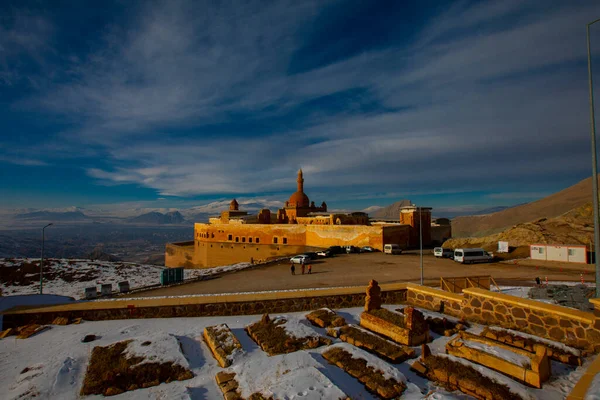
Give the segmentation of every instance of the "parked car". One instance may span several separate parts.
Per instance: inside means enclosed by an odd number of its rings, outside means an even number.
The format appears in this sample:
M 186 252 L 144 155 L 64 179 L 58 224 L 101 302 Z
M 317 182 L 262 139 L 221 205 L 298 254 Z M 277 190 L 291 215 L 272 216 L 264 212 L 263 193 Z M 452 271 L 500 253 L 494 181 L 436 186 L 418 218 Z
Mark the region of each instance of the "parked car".
M 302 254 L 308 257 L 308 259 L 313 260 L 318 258 L 318 254 L 315 252 L 307 252 Z
M 320 257 L 331 257 L 333 255 L 331 251 L 329 250 L 324 250 L 317 252 L 317 254 Z
M 290 262 L 294 264 L 299 264 L 306 263 L 311 260 L 305 255 L 298 255 L 291 258 L 290 257 Z
M 327 249 L 333 254 L 341 254 L 345 253 L 345 249 L 340 246 L 332 246 Z
M 482 248 L 466 248 L 464 249 L 455 249 L 454 254 L 454 261 L 462 263 L 467 264 L 482 262 L 491 262 L 494 258 Z
M 384 253 L 387 254 L 401 254 L 402 252 L 402 250 L 398 244 L 385 244 L 384 247 Z
M 359 248 L 355 246 L 346 246 L 346 252 L 347 254 L 354 253 L 361 253 L 360 248 Z
M 365 247 L 361 247 L 360 250 L 362 252 L 375 252 L 378 250 L 370 246 L 363 246 Z
M 454 250 L 452 249 L 439 247 L 435 247 L 434 250 L 434 256 L 440 258 L 453 258 L 454 254 Z

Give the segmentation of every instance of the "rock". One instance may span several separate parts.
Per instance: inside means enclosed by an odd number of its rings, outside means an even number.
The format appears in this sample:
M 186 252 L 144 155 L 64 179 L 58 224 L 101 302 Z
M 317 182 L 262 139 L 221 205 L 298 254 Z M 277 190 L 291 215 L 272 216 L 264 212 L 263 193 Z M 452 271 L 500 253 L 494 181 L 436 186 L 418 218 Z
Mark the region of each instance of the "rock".
M 81 341 L 82 343 L 86 343 L 91 342 L 97 339 L 96 335 L 90 334 L 88 335 L 86 335 Z
M 261 319 L 261 323 L 263 324 L 267 324 L 271 322 L 271 320 L 268 314 L 264 314 Z
M 123 390 L 115 387 L 110 387 L 106 389 L 104 393 L 104 396 L 112 396 L 120 394 L 124 392 Z
M 222 372 L 217 373 L 215 378 L 218 385 L 220 385 L 225 384 L 225 383 L 230 381 L 235 378 L 236 374 L 234 373 L 229 373 L 224 371 L 220 371 Z
M 424 360 L 431 355 L 431 351 L 428 345 L 427 344 L 423 344 L 421 345 L 422 349 L 421 360 Z
M 379 286 L 377 281 L 371 280 L 368 287 L 366 291 L 365 307 L 365 311 L 369 311 L 381 308 L 382 301 L 381 300 L 381 290 Z
M 411 365 L 411 369 L 415 371 L 418 375 L 419 374 L 423 376 L 426 376 L 427 372 L 427 367 L 420 362 L 418 360 Z

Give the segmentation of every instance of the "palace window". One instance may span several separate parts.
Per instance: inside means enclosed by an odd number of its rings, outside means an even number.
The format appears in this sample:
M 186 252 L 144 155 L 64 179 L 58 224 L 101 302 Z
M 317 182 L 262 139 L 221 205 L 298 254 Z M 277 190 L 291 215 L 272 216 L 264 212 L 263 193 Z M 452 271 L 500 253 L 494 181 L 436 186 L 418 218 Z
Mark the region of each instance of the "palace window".
M 277 237 L 273 237 L 273 243 L 276 244 L 278 243 L 278 238 Z
M 239 242 L 239 237 L 236 237 L 235 240 L 235 242 Z
M 249 237 L 248 240 L 249 243 L 252 243 L 253 239 L 252 237 Z
M 228 236 L 228 240 L 231 241 L 232 240 L 232 236 L 230 233 Z
M 283 240 L 283 244 L 287 244 L 287 238 L 284 237 Z
M 246 237 L 242 237 L 242 242 L 246 242 Z
M 255 243 L 259 243 L 260 241 L 261 240 L 257 237 L 255 241 Z

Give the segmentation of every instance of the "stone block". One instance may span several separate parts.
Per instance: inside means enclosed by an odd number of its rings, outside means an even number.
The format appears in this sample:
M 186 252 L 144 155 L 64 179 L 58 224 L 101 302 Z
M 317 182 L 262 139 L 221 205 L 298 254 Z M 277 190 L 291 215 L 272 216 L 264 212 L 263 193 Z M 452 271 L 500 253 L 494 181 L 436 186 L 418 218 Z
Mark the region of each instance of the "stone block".
M 215 377 L 216 381 L 219 386 L 228 382 L 234 379 L 236 375 L 235 373 L 230 373 L 223 371 L 217 373 Z
M 533 353 L 498 342 L 486 337 L 478 336 L 464 332 L 460 332 L 459 335 L 446 344 L 446 350 L 448 354 L 469 360 L 495 370 L 532 386 L 540 388 L 543 382 L 549 379 L 551 372 L 551 366 L 546 347 L 539 345 Z M 494 346 L 514 353 L 527 358 L 529 361 L 529 365 L 518 365 L 496 355 L 492 352 L 486 352 L 477 348 L 468 346 L 469 342 L 481 343 L 490 346 Z

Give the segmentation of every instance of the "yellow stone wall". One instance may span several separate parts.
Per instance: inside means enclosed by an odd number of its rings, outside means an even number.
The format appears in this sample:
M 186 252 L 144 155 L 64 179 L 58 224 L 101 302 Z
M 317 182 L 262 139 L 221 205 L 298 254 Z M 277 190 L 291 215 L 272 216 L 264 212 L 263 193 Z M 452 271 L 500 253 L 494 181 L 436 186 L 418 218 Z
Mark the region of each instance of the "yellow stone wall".
M 169 243 L 166 245 L 165 254 L 165 266 L 170 267 L 177 267 L 194 268 L 194 261 L 195 251 L 194 242 Z
M 359 247 L 370 246 L 382 250 L 385 243 L 395 243 L 405 246 L 408 240 L 410 227 L 401 225 L 313 225 L 291 224 L 214 224 L 196 223 L 194 231 L 194 245 L 185 247 L 168 245 L 164 264 L 169 267 L 185 266 L 189 268 L 202 268 L 244 262 L 264 260 L 276 257 L 297 254 L 313 249 L 351 245 Z

